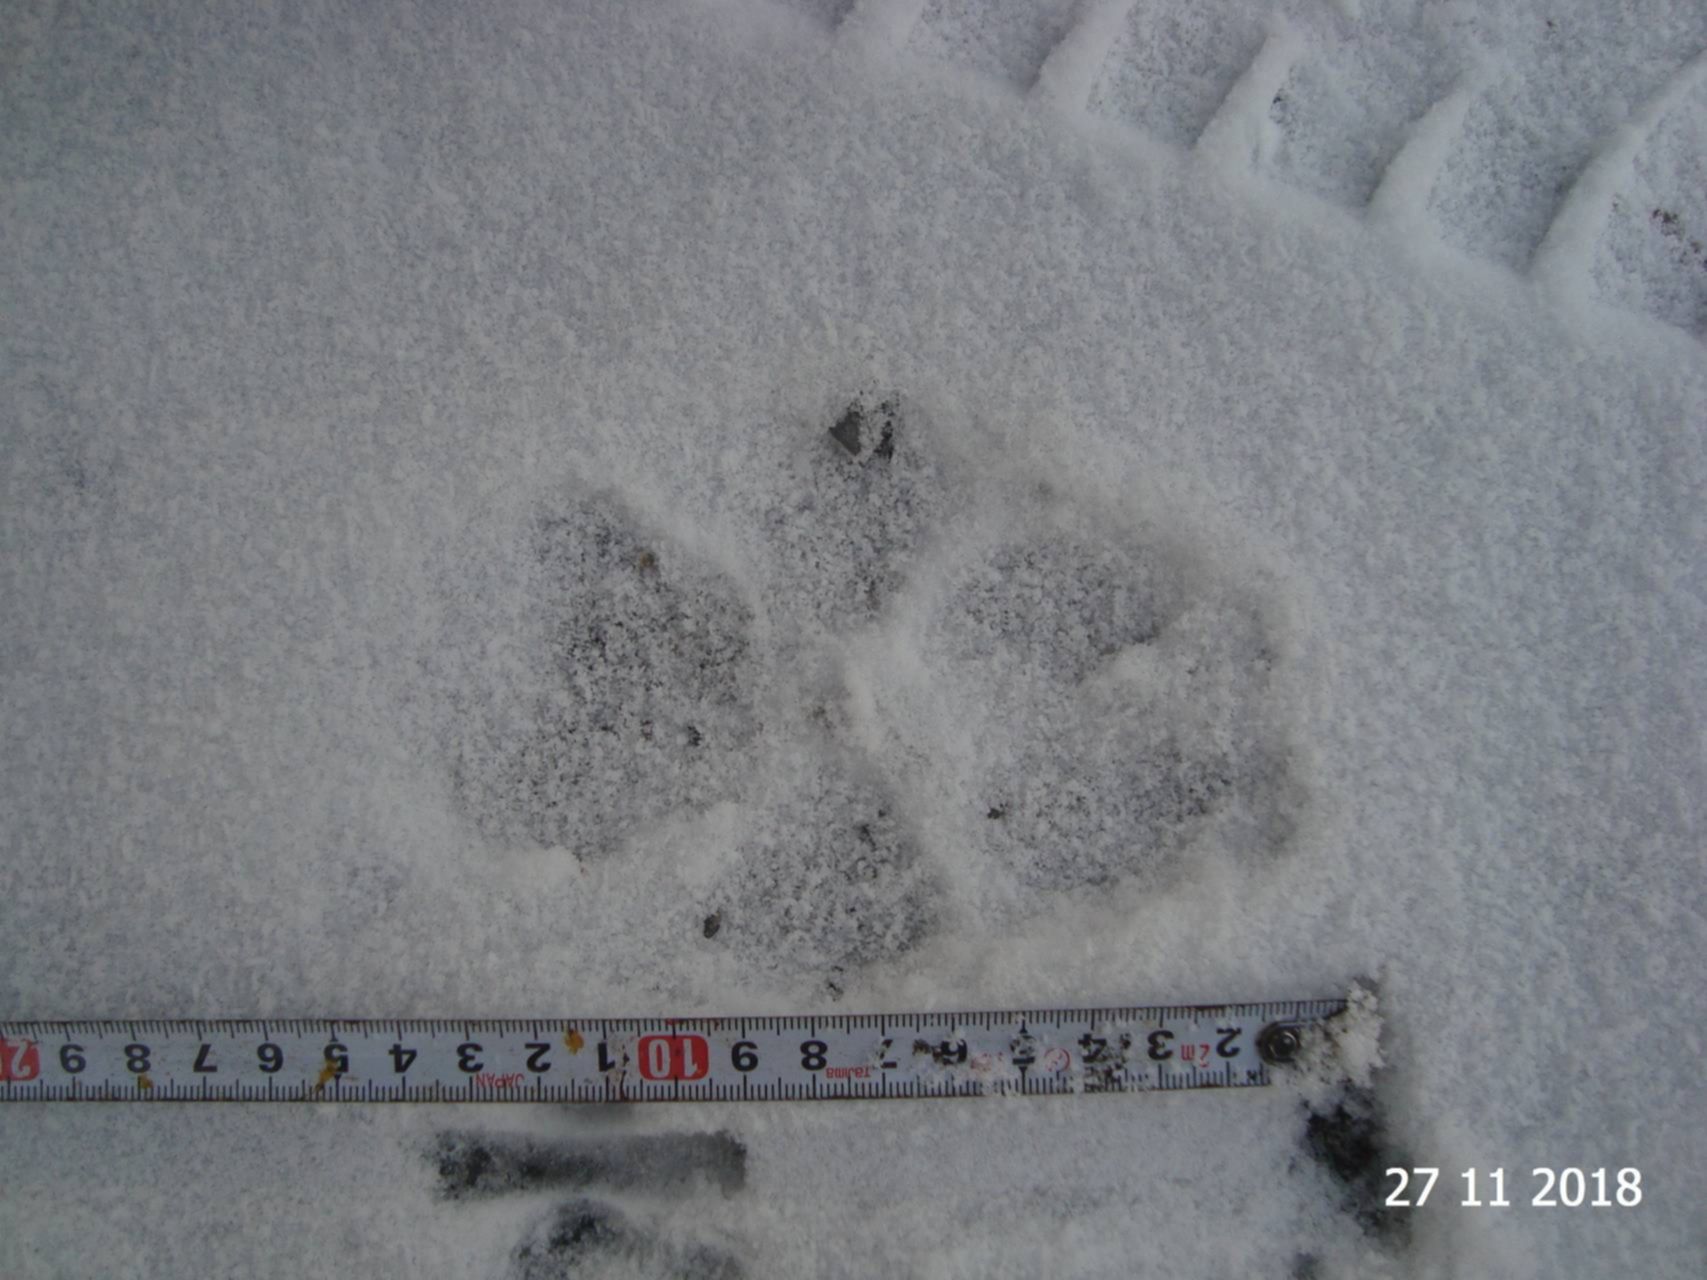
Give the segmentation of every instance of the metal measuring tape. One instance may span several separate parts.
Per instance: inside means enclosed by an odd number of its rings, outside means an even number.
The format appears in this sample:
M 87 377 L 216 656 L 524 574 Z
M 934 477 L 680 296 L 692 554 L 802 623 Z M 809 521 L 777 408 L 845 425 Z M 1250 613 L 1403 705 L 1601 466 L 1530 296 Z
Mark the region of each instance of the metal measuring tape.
M 1302 1055 L 1348 1007 L 1344 998 L 1236 1004 L 924 1013 L 648 1018 L 405 1020 L 368 1019 L 0 1021 L 0 1102 L 528 1102 L 745 1101 L 934 1098 L 1011 1094 L 1026 1096 L 1264 1086 Z

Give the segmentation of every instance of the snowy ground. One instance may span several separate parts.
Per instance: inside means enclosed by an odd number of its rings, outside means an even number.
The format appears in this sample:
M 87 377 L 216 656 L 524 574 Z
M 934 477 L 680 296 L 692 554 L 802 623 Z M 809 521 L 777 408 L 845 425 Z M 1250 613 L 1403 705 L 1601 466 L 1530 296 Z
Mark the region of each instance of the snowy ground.
M 1379 986 L 1387 1068 L 1374 1079 L 1375 1163 L 1440 1166 L 1443 1198 L 1395 1228 L 1319 1157 L 1297 1089 L 1066 1100 L 589 1111 L 10 1107 L 0 1117 L 0 1275 L 533 1275 L 562 1187 L 471 1200 L 442 1194 L 439 1135 L 511 1131 L 603 1155 L 581 1247 L 590 1275 L 1695 1276 L 1707 1258 L 1703 849 L 1707 424 L 1707 13 L 1698 4 L 1076 3 L 1071 0 L 688 0 L 661 4 L 7 5 L 0 48 L 4 452 L 0 452 L 0 1009 L 11 1016 L 686 1013 L 1285 998 Z M 1531 1167 L 1639 1167 L 1645 1199 L 1635 1209 L 1531 1208 Z M 892 446 L 850 457 L 827 434 L 851 403 L 893 420 Z M 1504 1166 L 1514 1208 L 1460 1209 L 1457 1170 Z

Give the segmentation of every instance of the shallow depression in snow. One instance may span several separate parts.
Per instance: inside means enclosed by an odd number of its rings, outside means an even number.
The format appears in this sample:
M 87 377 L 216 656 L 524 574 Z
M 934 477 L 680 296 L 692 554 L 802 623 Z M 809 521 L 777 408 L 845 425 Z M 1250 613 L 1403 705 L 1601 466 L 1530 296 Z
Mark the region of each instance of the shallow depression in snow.
M 0 1271 L 8 1275 L 302 1274 L 1120 1274 L 1158 1257 L 1224 1275 L 1691 1273 L 1707 1150 L 1688 1030 L 1705 1019 L 1700 832 L 1706 374 L 1700 346 L 1699 6 L 1308 4 L 971 4 L 892 0 L 564 5 L 507 0 L 493 9 L 165 7 L 140 16 L 25 4 L 7 18 L 0 273 L 8 304 L 0 488 L 2 1010 L 30 1016 L 605 1015 L 1316 997 L 1379 978 L 1384 1025 L 1355 1043 L 1367 1080 L 1192 1096 L 658 1111 L 5 1108 Z M 1457 1168 L 1641 1165 L 1652 1193 L 1637 1212 L 1431 1209 L 1396 1233 L 1368 1210 L 1387 1159 Z

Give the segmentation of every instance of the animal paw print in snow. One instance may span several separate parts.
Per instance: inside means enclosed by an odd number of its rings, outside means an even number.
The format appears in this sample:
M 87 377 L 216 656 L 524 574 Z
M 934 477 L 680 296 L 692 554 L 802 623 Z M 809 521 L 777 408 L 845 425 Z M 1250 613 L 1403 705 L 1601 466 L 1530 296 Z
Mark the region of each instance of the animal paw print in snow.
M 647 525 L 614 493 L 578 493 L 552 504 L 533 522 L 530 549 L 539 596 L 523 670 L 490 698 L 459 711 L 454 773 L 457 795 L 481 829 L 501 840 L 567 849 L 582 859 L 605 857 L 647 824 L 733 801 L 753 814 L 732 872 L 713 888 L 704 911 L 706 944 L 733 949 L 763 968 L 819 969 L 835 994 L 837 974 L 908 949 L 932 927 L 940 889 L 880 768 L 864 756 L 807 685 L 820 674 L 825 638 L 873 621 L 913 561 L 937 472 L 906 442 L 896 401 L 851 404 L 806 456 L 781 446 L 750 461 L 772 472 L 759 508 L 736 512 L 738 523 L 757 533 L 772 569 L 743 590 L 692 551 Z M 761 795 L 753 779 L 792 775 L 794 795 Z M 757 596 L 770 624 L 758 629 L 748 596 Z M 802 753 L 770 741 L 783 735 L 811 744 Z
M 902 798 L 908 781 L 840 718 L 839 649 L 847 637 L 902 624 L 896 614 L 935 536 L 950 531 L 950 482 L 904 402 L 863 396 L 828 418 L 813 437 L 755 433 L 726 515 L 747 543 L 740 586 L 603 492 L 557 501 L 534 522 L 531 549 L 541 588 L 530 673 L 504 703 L 468 717 L 457 759 L 458 793 L 488 832 L 603 857 L 648 823 L 731 802 L 745 814 L 729 868 L 707 889 L 700 946 L 732 950 L 749 967 L 820 975 L 834 997 L 846 972 L 907 953 L 940 926 L 945 885 Z M 1133 881 L 1158 884 L 1207 825 L 1235 817 L 1278 841 L 1288 776 L 1265 712 L 1271 650 L 1259 609 L 1235 591 L 1210 583 L 1188 556 L 1131 538 L 1041 497 L 1001 513 L 999 541 L 963 539 L 930 606 L 919 639 L 932 680 L 959 691 L 947 704 L 965 739 L 950 767 L 971 773 L 940 793 L 965 797 L 964 823 L 990 871 L 1027 890 L 1062 891 Z
M 1048 890 L 1100 887 L 1131 879 L 1156 884 L 1178 865 L 1180 853 L 1218 816 L 1241 819 L 1267 848 L 1283 839 L 1290 784 L 1266 697 L 1273 656 L 1259 608 L 1236 592 L 1206 581 L 1180 555 L 1101 537 L 1040 501 L 1038 510 L 1016 515 L 1000 542 L 977 549 L 954 568 L 925 628 L 927 646 L 943 667 L 959 670 L 967 684 L 962 700 L 974 721 L 966 733 L 973 799 L 985 816 L 974 828 L 988 860 L 1025 887 Z
M 494 836 L 568 848 L 584 858 L 606 853 L 627 830 L 690 807 L 706 805 L 732 794 L 757 730 L 752 697 L 760 677 L 753 653 L 750 613 L 729 581 L 641 529 L 614 495 L 599 493 L 540 517 L 533 523 L 531 554 L 539 569 L 539 613 L 531 621 L 538 652 L 522 689 L 466 718 L 456 770 L 458 792 L 481 826 Z

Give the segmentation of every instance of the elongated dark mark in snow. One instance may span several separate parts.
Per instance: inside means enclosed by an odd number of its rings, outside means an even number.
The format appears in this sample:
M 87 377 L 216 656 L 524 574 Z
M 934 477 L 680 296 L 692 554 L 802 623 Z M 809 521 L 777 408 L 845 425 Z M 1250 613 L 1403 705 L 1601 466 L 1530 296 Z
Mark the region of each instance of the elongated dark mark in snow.
M 1419 234 L 1435 240 L 1438 234 L 1426 215 L 1431 194 L 1448 155 L 1460 137 L 1466 114 L 1489 80 L 1489 69 L 1482 66 L 1462 76 L 1453 89 L 1435 103 L 1418 119 L 1396 153 L 1390 159 L 1368 204 L 1369 219 L 1386 225 L 1408 238 Z
M 613 1205 L 577 1196 L 556 1207 L 547 1217 L 536 1222 L 510 1256 L 512 1280 L 563 1280 L 567 1276 L 624 1274 L 667 1275 L 688 1280 L 740 1280 L 746 1273 L 738 1258 L 713 1245 L 675 1245 Z
M 703 1181 L 731 1193 L 745 1183 L 746 1148 L 739 1140 L 724 1132 L 640 1135 L 623 1138 L 537 1139 L 525 1135 L 450 1131 L 438 1135 L 430 1154 L 439 1174 L 441 1192 L 448 1200 L 476 1199 L 505 1193 L 596 1186 L 613 1190 L 642 1189 L 650 1193 L 679 1192 Z
M 1279 131 L 1269 114 L 1274 101 L 1304 50 L 1303 40 L 1279 19 L 1275 19 L 1266 40 L 1249 66 L 1229 90 L 1195 143 L 1196 154 L 1233 169 L 1251 169 L 1270 151 Z
M 1064 111 L 1081 112 L 1086 108 L 1091 92 L 1112 49 L 1119 37 L 1135 0 L 1081 0 L 1071 27 L 1047 55 L 1031 88 L 1033 97 Z
M 1628 120 L 1613 130 L 1602 142 L 1566 194 L 1530 264 L 1530 275 L 1547 289 L 1567 289 L 1574 283 L 1588 280 L 1596 247 L 1612 210 L 1613 199 L 1629 180 L 1635 161 L 1660 121 L 1707 77 L 1707 50 L 1702 51 L 1671 75 Z
M 922 15 L 926 0 L 856 0 L 837 30 L 837 39 L 845 43 L 862 46 L 870 51 L 896 55 L 903 49 Z

